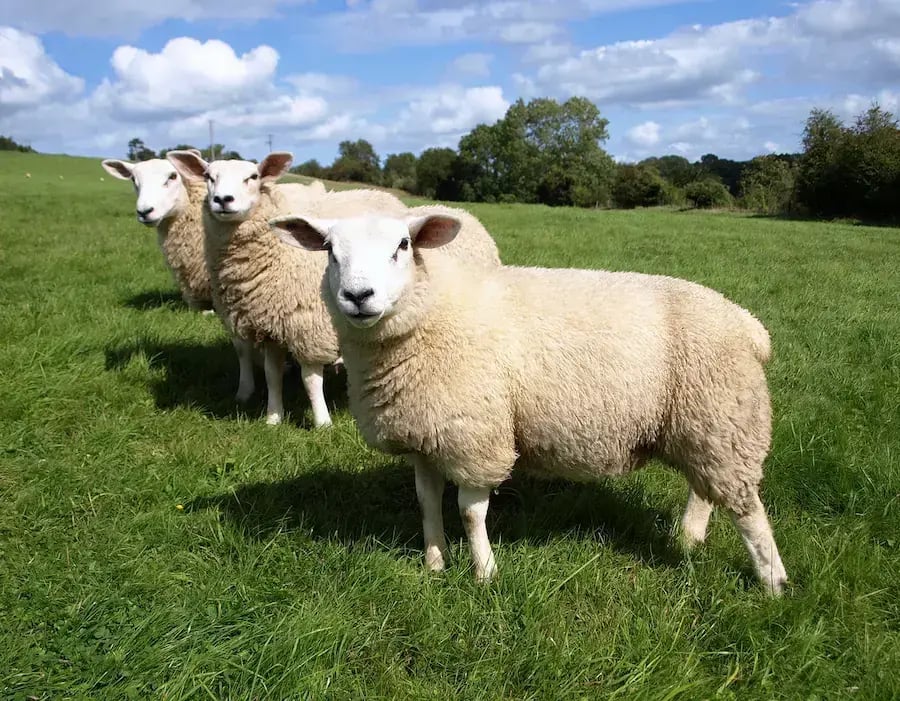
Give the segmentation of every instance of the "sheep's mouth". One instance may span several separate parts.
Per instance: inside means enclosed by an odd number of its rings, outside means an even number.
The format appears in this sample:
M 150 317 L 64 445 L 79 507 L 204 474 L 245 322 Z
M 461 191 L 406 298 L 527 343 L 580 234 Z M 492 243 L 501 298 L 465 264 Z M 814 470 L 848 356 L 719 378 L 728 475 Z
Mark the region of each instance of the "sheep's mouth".
M 379 321 L 383 315 L 383 312 L 373 313 L 369 313 L 360 311 L 358 312 L 345 314 L 352 325 L 363 328 L 371 327 Z
M 237 210 L 224 209 L 218 208 L 219 209 L 214 208 L 211 210 L 214 217 L 220 220 L 227 221 L 231 221 L 242 218 L 244 216 L 244 212 Z

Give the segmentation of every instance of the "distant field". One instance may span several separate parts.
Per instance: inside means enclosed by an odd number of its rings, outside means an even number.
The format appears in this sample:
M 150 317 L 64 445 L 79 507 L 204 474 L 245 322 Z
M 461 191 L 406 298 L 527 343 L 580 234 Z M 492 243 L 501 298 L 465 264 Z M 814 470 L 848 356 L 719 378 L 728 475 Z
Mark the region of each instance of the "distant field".
M 289 375 L 288 422 L 276 428 L 264 424 L 261 392 L 245 411 L 234 406 L 238 367 L 219 321 L 184 309 L 155 244 L 155 233 L 134 222 L 132 189 L 104 174 L 96 160 L 0 153 L 0 698 L 620 699 L 900 699 L 900 230 L 689 212 L 607 212 L 514 205 L 471 206 L 496 238 L 506 263 L 595 267 L 672 274 L 713 286 L 760 316 L 772 334 L 776 356 L 768 369 L 775 411 L 774 442 L 763 493 L 793 586 L 782 600 L 768 601 L 755 585 L 745 551 L 724 514 L 714 515 L 708 545 L 688 558 L 669 536 L 687 497 L 683 479 L 659 467 L 591 487 L 514 479 L 494 496 L 488 522 L 501 574 L 488 588 L 473 583 L 452 490 L 445 495 L 445 518 L 455 557 L 446 574 L 428 576 L 422 570 L 420 522 L 412 474 L 403 464 L 365 448 L 347 412 L 342 375 L 327 380 L 337 422 L 331 430 L 313 432 L 297 374 Z

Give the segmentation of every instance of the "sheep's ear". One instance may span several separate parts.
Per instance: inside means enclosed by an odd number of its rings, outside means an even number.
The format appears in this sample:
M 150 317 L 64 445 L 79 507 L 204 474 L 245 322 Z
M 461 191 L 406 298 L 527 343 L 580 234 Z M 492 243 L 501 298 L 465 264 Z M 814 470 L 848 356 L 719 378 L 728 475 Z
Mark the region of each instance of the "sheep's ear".
M 261 178 L 265 181 L 271 181 L 276 180 L 286 172 L 291 165 L 293 157 L 291 153 L 287 152 L 272 152 L 258 165 L 258 172 Z
M 461 227 L 461 222 L 457 218 L 446 215 L 427 215 L 420 217 L 407 218 L 406 222 L 411 237 L 415 246 L 422 248 L 436 248 L 446 245 L 456 237 Z
M 133 164 L 124 161 L 113 159 L 107 159 L 101 162 L 102 167 L 111 175 L 116 178 L 124 180 L 131 180 L 132 178 Z
M 171 151 L 166 154 L 166 158 L 170 161 L 179 173 L 187 180 L 203 180 L 208 170 L 209 164 L 198 155 L 192 151 Z
M 187 151 L 194 154 L 199 157 L 202 158 L 202 152 L 198 149 L 194 148 L 186 149 L 186 151 Z
M 333 222 L 329 220 L 315 219 L 292 215 L 285 215 L 269 220 L 269 224 L 284 242 L 292 246 L 312 251 L 318 251 L 327 250 L 327 236 Z

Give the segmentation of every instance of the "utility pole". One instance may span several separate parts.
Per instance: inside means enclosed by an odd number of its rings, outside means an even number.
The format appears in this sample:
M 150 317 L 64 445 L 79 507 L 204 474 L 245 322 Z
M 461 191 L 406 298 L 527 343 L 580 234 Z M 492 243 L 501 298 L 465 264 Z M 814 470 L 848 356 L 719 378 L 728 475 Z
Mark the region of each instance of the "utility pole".
M 268 145 L 268 150 L 270 154 L 272 152 L 273 140 L 273 135 L 269 133 L 267 141 Z
M 214 122 L 211 118 L 209 121 L 208 119 L 209 125 L 209 162 L 215 160 L 214 145 Z

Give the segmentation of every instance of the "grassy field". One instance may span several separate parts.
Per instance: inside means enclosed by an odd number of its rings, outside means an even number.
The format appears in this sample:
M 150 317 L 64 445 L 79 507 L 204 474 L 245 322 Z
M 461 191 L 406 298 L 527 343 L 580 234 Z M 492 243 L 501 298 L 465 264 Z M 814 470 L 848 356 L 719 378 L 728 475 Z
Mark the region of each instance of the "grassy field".
M 627 269 L 676 275 L 713 286 L 759 315 L 772 334 L 776 356 L 768 369 L 775 411 L 774 440 L 763 491 L 792 585 L 783 600 L 769 601 L 755 585 L 746 554 L 726 516 L 714 514 L 708 544 L 688 558 L 670 536 L 687 494 L 683 479 L 655 465 L 626 479 L 588 486 L 513 480 L 494 496 L 488 522 L 501 574 L 488 588 L 473 583 L 452 490 L 445 495 L 445 512 L 454 558 L 443 576 L 423 573 L 419 516 L 411 470 L 365 447 L 346 411 L 341 375 L 327 380 L 337 419 L 333 429 L 313 433 L 296 371 L 289 376 L 288 422 L 276 428 L 263 424 L 263 396 L 242 411 L 233 403 L 238 368 L 220 323 L 184 309 L 156 248 L 155 234 L 134 222 L 132 190 L 86 159 L 0 154 L 0 670 L 0 698 L 621 699 L 900 699 L 900 230 L 685 212 L 596 212 L 528 206 L 473 206 L 511 263 Z

